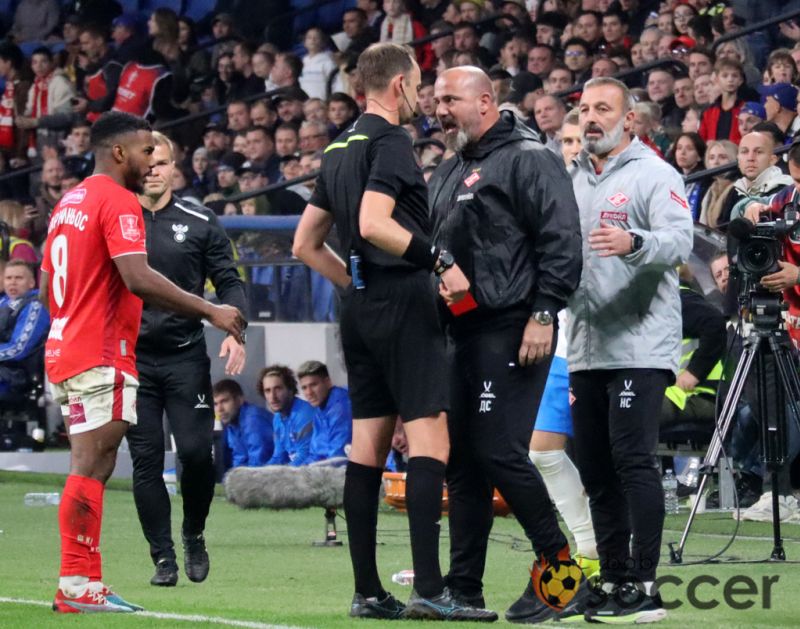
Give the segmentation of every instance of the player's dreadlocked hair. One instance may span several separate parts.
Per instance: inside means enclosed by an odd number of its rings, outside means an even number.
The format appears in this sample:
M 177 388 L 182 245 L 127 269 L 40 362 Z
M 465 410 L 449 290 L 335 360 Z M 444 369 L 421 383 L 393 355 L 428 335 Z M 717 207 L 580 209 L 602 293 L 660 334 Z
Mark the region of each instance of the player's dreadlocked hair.
M 129 133 L 134 133 L 141 130 L 149 131 L 152 130 L 150 123 L 143 119 L 124 112 L 110 111 L 102 114 L 94 123 L 91 129 L 91 144 L 93 149 L 103 146 L 110 147 L 116 137 Z

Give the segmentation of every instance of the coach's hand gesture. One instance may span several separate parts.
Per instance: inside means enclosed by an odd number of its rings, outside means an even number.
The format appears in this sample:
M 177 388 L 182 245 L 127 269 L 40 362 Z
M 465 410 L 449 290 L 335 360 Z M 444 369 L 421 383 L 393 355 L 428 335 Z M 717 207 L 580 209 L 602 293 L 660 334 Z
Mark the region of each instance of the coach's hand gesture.
M 241 339 L 246 323 L 244 317 L 238 309 L 232 306 L 226 305 L 215 305 L 212 309 L 208 319 L 212 325 L 226 332 L 235 338 Z
M 448 305 L 456 303 L 462 300 L 468 292 L 470 287 L 469 281 L 457 265 L 454 265 L 445 271 L 440 277 L 441 281 L 439 289 L 439 293 Z
M 632 252 L 632 238 L 630 233 L 619 227 L 600 221 L 600 227 L 595 229 L 590 232 L 588 241 L 592 249 L 599 252 L 600 257 L 623 256 Z

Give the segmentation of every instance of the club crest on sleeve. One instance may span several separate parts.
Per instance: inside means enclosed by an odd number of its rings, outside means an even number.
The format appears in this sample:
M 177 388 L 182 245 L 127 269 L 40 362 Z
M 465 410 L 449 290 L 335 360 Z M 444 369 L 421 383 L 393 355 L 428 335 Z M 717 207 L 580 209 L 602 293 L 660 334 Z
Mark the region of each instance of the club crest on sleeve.
M 135 215 L 121 215 L 119 218 L 121 234 L 124 239 L 134 242 L 140 239 L 140 230 L 138 222 L 138 217 Z

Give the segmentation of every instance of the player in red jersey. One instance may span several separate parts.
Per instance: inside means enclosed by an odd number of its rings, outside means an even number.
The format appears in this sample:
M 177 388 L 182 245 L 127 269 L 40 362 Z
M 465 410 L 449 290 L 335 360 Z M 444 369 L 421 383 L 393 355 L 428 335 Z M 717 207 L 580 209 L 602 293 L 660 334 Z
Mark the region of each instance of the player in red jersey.
M 117 450 L 129 424 L 135 424 L 137 379 L 135 348 L 142 312 L 142 300 L 186 316 L 202 318 L 239 339 L 245 322 L 237 308 L 215 305 L 180 289 L 148 265 L 142 212 L 134 191 L 140 191 L 153 163 L 154 140 L 148 122 L 122 112 L 103 113 L 91 130 L 96 163 L 94 174 L 62 197 L 51 216 L 42 266 L 42 299 L 51 311 L 52 323 L 45 351 L 46 370 L 68 426 L 71 448 L 71 464 L 59 510 L 61 545 L 61 572 L 53 609 L 62 613 L 91 612 L 129 612 L 142 609 L 123 600 L 103 585 L 99 547 L 104 486 L 114 470 Z

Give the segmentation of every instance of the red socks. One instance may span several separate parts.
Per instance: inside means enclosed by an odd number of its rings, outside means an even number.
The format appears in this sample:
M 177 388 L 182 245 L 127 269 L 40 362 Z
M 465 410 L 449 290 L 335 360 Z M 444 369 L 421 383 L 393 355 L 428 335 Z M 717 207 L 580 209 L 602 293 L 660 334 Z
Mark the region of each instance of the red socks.
M 68 475 L 59 509 L 59 524 L 61 540 L 61 565 L 60 576 L 86 576 L 91 581 L 101 581 L 101 557 L 99 549 L 102 515 L 104 484 L 98 480 L 75 475 Z

